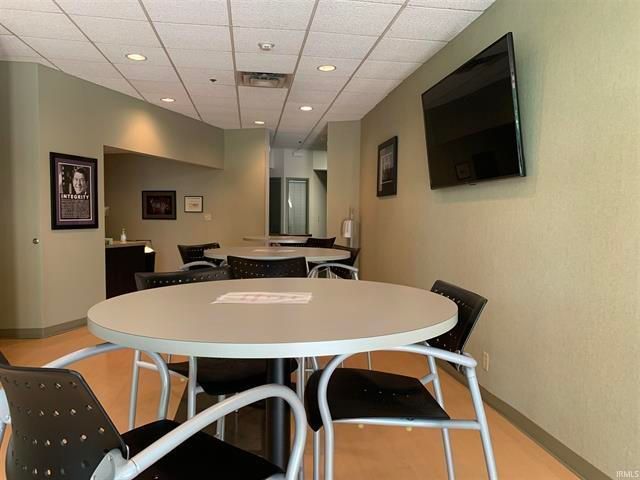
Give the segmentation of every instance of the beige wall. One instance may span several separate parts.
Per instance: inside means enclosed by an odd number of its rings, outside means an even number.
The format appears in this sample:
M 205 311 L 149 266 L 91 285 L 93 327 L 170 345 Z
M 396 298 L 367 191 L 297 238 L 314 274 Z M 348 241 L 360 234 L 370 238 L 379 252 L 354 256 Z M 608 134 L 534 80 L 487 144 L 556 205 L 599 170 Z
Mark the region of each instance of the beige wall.
M 104 284 L 103 149 L 106 145 L 210 167 L 223 167 L 224 153 L 224 132 L 220 129 L 42 66 L 1 63 L 3 71 L 20 72 L 19 79 L 24 85 L 10 85 L 9 98 L 18 99 L 30 84 L 29 96 L 37 102 L 37 118 L 34 136 L 27 133 L 25 122 L 33 129 L 19 108 L 10 107 L 9 130 L 17 128 L 16 147 L 37 155 L 32 184 L 38 192 L 37 205 L 31 208 L 32 217 L 26 216 L 17 220 L 14 229 L 23 233 L 33 219 L 37 219 L 36 233 L 23 234 L 20 249 L 25 239 L 40 237 L 41 264 L 38 268 L 42 279 L 41 302 L 33 298 L 33 305 L 25 307 L 25 299 L 31 295 L 31 285 L 23 283 L 11 298 L 4 298 L 12 309 L 22 311 L 40 310 L 40 315 L 20 313 L 13 319 L 4 319 L 9 328 L 45 328 L 85 317 L 88 308 L 104 298 L 105 290 Z M 99 166 L 98 189 L 100 227 L 94 230 L 52 231 L 50 225 L 49 168 L 49 152 L 58 152 L 97 158 Z M 20 174 L 12 174 L 12 182 L 20 182 Z
M 0 217 L 3 221 L 0 230 L 0 330 L 21 328 L 36 328 L 40 327 L 42 278 L 41 271 L 41 247 L 31 242 L 39 236 L 39 197 L 47 194 L 48 190 L 43 192 L 38 188 L 39 178 L 43 174 L 38 167 L 39 146 L 37 140 L 39 134 L 37 93 L 38 89 L 37 65 L 0 62 L 0 172 Z
M 106 236 L 119 239 L 122 228 L 126 228 L 128 239 L 151 239 L 156 252 L 156 271 L 175 271 L 182 263 L 176 245 L 181 244 L 193 244 L 215 242 L 228 245 L 242 244 L 242 236 L 261 233 L 264 225 L 263 215 L 266 138 L 262 129 L 225 131 L 226 147 L 230 153 L 225 160 L 224 170 L 206 168 L 166 159 L 130 154 L 119 154 L 105 155 L 105 205 L 110 207 L 106 222 Z M 141 195 L 142 190 L 176 190 L 177 220 L 142 220 Z M 203 196 L 203 213 L 184 213 L 184 195 Z M 228 210 L 236 213 L 239 218 L 230 221 Z M 236 188 L 224 188 L 228 184 L 235 184 Z M 207 214 L 211 215 L 211 221 L 204 219 Z M 247 191 L 247 186 L 252 186 L 251 191 Z
M 360 121 L 347 121 L 343 122 L 329 122 L 327 140 L 327 236 L 336 238 L 336 243 L 346 245 L 347 240 L 341 237 L 341 222 L 349 216 L 350 208 L 354 210 L 354 218 L 358 223 L 360 207 L 360 180 L 359 176 L 361 149 L 359 140 L 361 126 Z M 353 241 L 353 246 L 359 245 L 358 230 L 356 228 L 356 235 Z
M 482 384 L 612 478 L 617 470 L 640 468 L 640 380 L 637 367 L 640 350 L 639 279 L 640 237 L 640 69 L 640 3 L 634 0 L 611 2 L 596 0 L 498 0 L 489 10 L 395 90 L 362 120 L 361 174 L 362 264 L 364 277 L 428 288 L 437 277 L 480 292 L 490 300 L 468 349 L 478 359 L 484 350 L 492 355 L 490 372 L 479 371 Z M 429 190 L 420 94 L 487 45 L 509 31 L 514 32 L 527 177 L 433 191 Z M 399 137 L 399 195 L 380 199 L 375 196 L 377 145 L 395 134 Z

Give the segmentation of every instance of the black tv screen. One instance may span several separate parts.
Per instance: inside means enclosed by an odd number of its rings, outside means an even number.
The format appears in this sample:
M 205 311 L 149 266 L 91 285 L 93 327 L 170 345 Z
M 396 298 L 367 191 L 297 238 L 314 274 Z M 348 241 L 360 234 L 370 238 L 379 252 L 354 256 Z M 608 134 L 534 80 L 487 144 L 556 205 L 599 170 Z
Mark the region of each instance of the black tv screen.
M 513 42 L 512 34 L 508 33 L 422 94 L 428 164 L 431 188 L 435 189 L 462 184 L 473 184 L 481 181 L 516 176 L 526 176 L 520 127 Z

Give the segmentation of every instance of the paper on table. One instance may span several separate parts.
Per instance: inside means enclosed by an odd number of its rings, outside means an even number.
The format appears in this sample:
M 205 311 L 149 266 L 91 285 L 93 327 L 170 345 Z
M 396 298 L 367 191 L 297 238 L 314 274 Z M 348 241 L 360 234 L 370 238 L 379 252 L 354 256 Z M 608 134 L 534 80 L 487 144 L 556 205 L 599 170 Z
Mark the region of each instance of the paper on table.
M 312 298 L 312 292 L 230 292 L 219 297 L 210 304 L 306 304 L 310 302 Z

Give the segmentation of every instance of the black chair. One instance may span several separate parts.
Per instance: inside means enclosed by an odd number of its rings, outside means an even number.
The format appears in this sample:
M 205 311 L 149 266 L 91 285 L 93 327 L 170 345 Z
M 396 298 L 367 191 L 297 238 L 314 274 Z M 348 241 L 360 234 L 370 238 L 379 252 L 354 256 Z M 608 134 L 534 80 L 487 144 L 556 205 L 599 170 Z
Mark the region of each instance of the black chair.
M 307 240 L 304 246 L 314 248 L 332 248 L 334 244 L 336 239 L 335 237 L 329 238 L 319 238 L 311 237 L 307 239 Z
M 332 249 L 344 250 L 350 252 L 350 257 L 347 259 L 333 261 L 331 267 L 329 268 L 332 273 L 341 278 L 348 279 L 356 279 L 352 269 L 342 268 L 334 264 L 342 264 L 353 268 L 360 252 L 360 248 L 355 248 L 339 245 L 333 245 Z M 309 266 L 310 270 L 314 268 L 322 265 L 322 263 L 313 263 L 309 262 Z
M 197 393 L 204 392 L 210 395 L 216 395 L 220 401 L 227 395 L 243 391 L 267 383 L 267 359 L 226 359 L 201 357 L 195 360 L 197 374 L 196 385 L 188 384 L 188 415 L 190 419 L 195 413 L 195 398 Z M 139 291 L 153 288 L 192 283 L 231 279 L 231 269 L 227 266 L 190 271 L 151 273 L 135 273 L 136 284 Z M 137 392 L 139 368 L 154 368 L 149 363 L 141 360 L 141 351 L 136 351 L 134 356 L 129 418 L 129 428 L 133 428 L 135 424 Z M 182 362 L 168 363 L 169 370 L 188 378 L 190 370 L 189 361 Z M 219 438 L 224 438 L 224 425 L 221 421 L 218 425 L 218 434 Z M 293 361 L 291 367 L 292 372 L 298 367 Z
M 280 260 L 255 260 L 231 256 L 227 256 L 227 263 L 231 270 L 231 274 L 234 279 L 267 278 L 286 277 L 306 277 L 308 273 L 306 259 L 302 257 L 288 258 Z
M 6 396 L 13 432 L 7 449 L 6 476 L 7 480 L 24 480 L 38 478 L 88 480 L 99 471 L 97 478 L 117 480 L 127 478 L 150 479 L 165 479 L 204 478 L 208 472 L 218 478 L 264 479 L 285 472 L 266 460 L 217 439 L 200 430 L 234 409 L 274 396 L 282 398 L 290 404 L 298 420 L 305 418 L 302 406 L 292 392 L 284 387 L 271 385 L 256 388 L 225 401 L 225 405 L 214 405 L 196 417 L 182 424 L 167 420 L 159 420 L 121 434 L 81 375 L 75 371 L 61 368 L 16 367 L 4 363 L 0 368 L 0 380 L 4 388 L 0 395 Z M 294 447 L 286 478 L 293 479 L 298 472 L 301 456 Z M 305 433 L 296 428 L 296 447 L 302 451 Z
M 440 428 L 442 432 L 446 462 L 450 478 L 454 478 L 453 464 L 448 429 L 456 428 L 480 430 L 489 479 L 497 478 L 489 431 L 475 371 L 477 363 L 473 358 L 464 353 L 464 346 L 487 301 L 479 295 L 443 281 L 436 281 L 431 290 L 450 299 L 458 305 L 458 323 L 452 330 L 425 343 L 391 349 L 427 356 L 430 374 L 420 379 L 385 372 L 337 367 L 353 354 L 340 355 L 331 360 L 324 370 L 319 370 L 311 376 L 307 385 L 305 400 L 309 424 L 314 431 L 314 469 L 319 455 L 319 428 L 325 427 L 325 478 L 331 480 L 333 476 L 333 455 L 334 441 L 333 422 L 386 425 L 413 427 Z M 435 359 L 448 361 L 464 372 L 467 379 L 476 416 L 476 420 L 461 420 L 451 419 L 445 410 Z M 433 381 L 435 398 L 424 386 Z
M 206 262 L 215 266 L 219 266 L 220 262 L 215 260 L 209 259 L 204 256 L 204 250 L 220 248 L 220 244 L 216 242 L 193 245 L 177 245 L 183 264 L 189 264 L 193 262 Z M 194 269 L 206 268 L 206 265 L 198 264 L 188 269 Z

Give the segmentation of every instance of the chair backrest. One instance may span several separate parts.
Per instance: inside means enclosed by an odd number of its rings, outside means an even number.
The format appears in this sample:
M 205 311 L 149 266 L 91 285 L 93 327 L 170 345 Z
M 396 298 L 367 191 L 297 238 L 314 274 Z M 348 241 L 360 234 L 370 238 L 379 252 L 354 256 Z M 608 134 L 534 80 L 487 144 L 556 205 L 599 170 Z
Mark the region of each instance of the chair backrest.
M 332 248 L 347 251 L 351 253 L 349 259 L 339 260 L 335 262 L 351 266 L 354 266 L 358 256 L 360 252 L 360 248 L 353 247 L 349 247 L 335 244 Z
M 464 352 L 464 348 L 469 337 L 487 302 L 487 299 L 473 292 L 464 289 L 455 285 L 439 280 L 437 280 L 432 287 L 431 291 L 446 297 L 455 302 L 458 307 L 458 322 L 454 328 L 442 335 L 428 340 L 429 345 L 434 347 L 453 352 L 460 353 Z
M 12 435 L 8 447 L 6 461 L 7 480 L 24 480 L 36 478 L 63 478 L 88 480 L 107 452 L 117 448 L 128 459 L 127 447 L 111 420 L 81 375 L 72 370 L 29 367 L 16 367 L 0 364 L 0 378 L 9 406 L 12 428 Z
M 183 284 L 192 283 L 231 279 L 231 274 L 230 267 L 214 267 L 188 271 L 169 272 L 135 273 L 136 286 L 139 291 L 154 288 Z
M 306 240 L 305 247 L 320 248 L 332 248 L 334 244 L 336 237 L 328 238 L 317 238 L 311 237 Z
M 183 263 L 189 263 L 195 261 L 201 260 L 205 260 L 204 253 L 205 250 L 210 249 L 220 248 L 219 243 L 215 242 L 211 243 L 195 245 L 179 245 L 177 246 L 181 256 Z
M 290 277 L 306 277 L 308 273 L 306 259 L 302 257 L 289 258 L 280 260 L 254 260 L 231 256 L 227 256 L 227 262 L 231 270 L 232 277 L 236 279 L 263 278 Z

